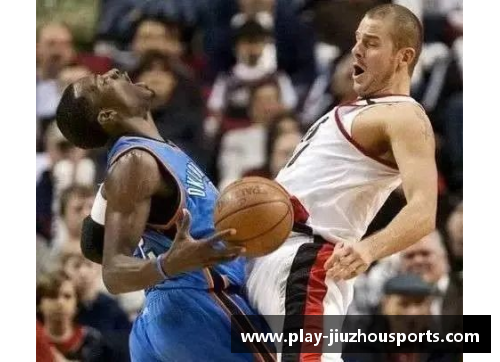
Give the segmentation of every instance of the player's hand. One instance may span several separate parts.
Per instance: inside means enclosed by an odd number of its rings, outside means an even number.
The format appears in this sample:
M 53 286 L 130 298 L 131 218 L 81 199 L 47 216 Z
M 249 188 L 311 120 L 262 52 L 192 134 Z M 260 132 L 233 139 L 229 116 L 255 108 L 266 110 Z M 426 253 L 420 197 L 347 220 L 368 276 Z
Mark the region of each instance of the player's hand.
M 369 252 L 362 243 L 354 244 L 347 244 L 342 242 L 335 245 L 334 251 L 323 267 L 327 270 L 327 275 L 336 281 L 343 280 L 347 280 L 355 277 L 366 271 L 373 261 Z
M 172 276 L 181 273 L 199 269 L 234 260 L 246 251 L 243 247 L 235 246 L 227 246 L 224 248 L 216 247 L 224 236 L 233 235 L 237 230 L 231 229 L 218 232 L 207 238 L 199 240 L 193 239 L 189 232 L 191 223 L 191 217 L 188 210 L 184 209 L 181 217 L 177 222 L 177 232 L 175 238 L 171 247 L 163 260 L 163 269 L 167 275 Z

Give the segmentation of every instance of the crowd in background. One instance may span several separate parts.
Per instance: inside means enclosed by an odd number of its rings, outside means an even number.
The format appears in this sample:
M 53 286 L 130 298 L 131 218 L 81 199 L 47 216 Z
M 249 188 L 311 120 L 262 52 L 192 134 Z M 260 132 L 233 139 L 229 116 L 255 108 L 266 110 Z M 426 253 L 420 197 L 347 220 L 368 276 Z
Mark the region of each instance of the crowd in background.
M 102 73 L 114 67 L 126 71 L 135 82 L 146 82 L 155 92 L 152 114 L 162 137 L 173 141 L 195 160 L 220 189 L 247 174 L 273 178 L 284 165 L 304 132 L 315 120 L 339 103 L 355 99 L 352 89 L 350 49 L 354 42 L 354 32 L 364 12 L 375 5 L 392 1 L 376 0 L 126 0 L 102 0 L 99 4 L 94 36 L 88 44 L 76 44 L 72 26 L 58 22 L 42 22 L 37 29 L 37 65 L 36 96 L 37 148 L 36 163 L 37 335 L 41 348 L 49 345 L 54 360 L 107 361 L 128 361 L 128 333 L 145 297 L 139 292 L 115 297 L 106 293 L 101 280 L 100 266 L 83 258 L 79 246 L 83 219 L 89 214 L 98 183 L 102 182 L 106 163 L 106 150 L 90 151 L 75 148 L 61 134 L 54 122 L 55 111 L 63 89 L 72 82 L 92 73 Z M 357 279 L 350 314 L 462 314 L 462 253 L 463 207 L 462 203 L 463 107 L 462 0 L 402 0 L 396 2 L 411 8 L 423 22 L 425 44 L 412 81 L 412 96 L 424 106 L 430 118 L 436 135 L 439 190 L 437 230 L 407 250 L 379 262 Z M 369 227 L 369 234 L 385 226 L 405 204 L 404 193 L 397 189 Z

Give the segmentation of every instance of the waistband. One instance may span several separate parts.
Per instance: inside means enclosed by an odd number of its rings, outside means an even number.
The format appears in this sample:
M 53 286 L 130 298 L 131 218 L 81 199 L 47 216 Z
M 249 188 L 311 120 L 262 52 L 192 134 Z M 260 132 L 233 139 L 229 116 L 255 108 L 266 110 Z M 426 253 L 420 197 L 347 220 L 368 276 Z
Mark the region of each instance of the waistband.
M 314 243 L 324 243 L 328 242 L 321 236 L 316 234 L 314 234 L 313 229 L 309 226 L 305 224 L 297 222 L 294 222 L 293 226 L 292 231 L 297 233 L 304 234 L 313 238 Z

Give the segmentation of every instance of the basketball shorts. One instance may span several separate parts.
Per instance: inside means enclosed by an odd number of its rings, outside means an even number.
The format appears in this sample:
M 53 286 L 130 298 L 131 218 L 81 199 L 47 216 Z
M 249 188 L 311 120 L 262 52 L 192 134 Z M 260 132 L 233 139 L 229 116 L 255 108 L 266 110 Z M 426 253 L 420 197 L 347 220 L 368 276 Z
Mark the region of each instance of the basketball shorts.
M 332 315 L 345 315 L 353 297 L 353 280 L 336 282 L 326 276 L 326 271 L 323 266 L 326 261 L 333 253 L 334 245 L 319 237 L 315 237 L 300 233 L 292 233 L 289 239 L 276 251 L 263 257 L 253 259 L 247 266 L 247 279 L 246 286 L 250 305 L 255 308 L 257 312 L 264 316 L 273 332 L 280 333 L 296 332 L 305 326 L 296 323 L 297 319 L 290 316 L 311 315 L 325 316 Z M 321 345 L 316 353 L 296 353 L 296 349 L 290 350 L 288 346 L 284 345 L 282 351 L 278 351 L 278 361 L 342 361 L 340 353 L 324 353 Z M 273 315 L 284 316 L 284 318 L 268 318 Z
M 136 362 L 197 362 L 201 361 L 226 362 L 275 361 L 275 353 L 260 353 L 264 347 L 266 351 L 271 351 L 275 346 L 251 345 L 241 347 L 249 353 L 231 353 L 231 314 L 243 314 L 250 315 L 255 314 L 241 295 L 224 290 L 218 292 L 198 289 L 170 289 L 150 292 L 147 296 L 144 308 L 134 323 L 130 338 L 130 345 L 131 361 Z M 254 324 L 250 327 L 246 326 L 244 331 L 268 331 L 268 327 L 263 319 L 261 325 L 255 326 L 255 320 L 251 319 Z

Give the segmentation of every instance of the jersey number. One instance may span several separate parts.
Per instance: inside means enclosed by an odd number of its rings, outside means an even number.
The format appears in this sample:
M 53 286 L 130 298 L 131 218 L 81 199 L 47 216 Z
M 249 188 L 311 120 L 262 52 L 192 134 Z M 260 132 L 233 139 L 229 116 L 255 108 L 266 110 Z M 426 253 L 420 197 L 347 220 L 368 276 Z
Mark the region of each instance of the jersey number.
M 310 128 L 303 138 L 301 140 L 299 144 L 293 154 L 291 158 L 286 165 L 285 168 L 287 168 L 293 165 L 297 159 L 305 150 L 309 145 L 312 138 L 317 132 L 320 126 L 327 121 L 329 117 L 327 116 L 322 119 L 318 121 L 312 126 Z

